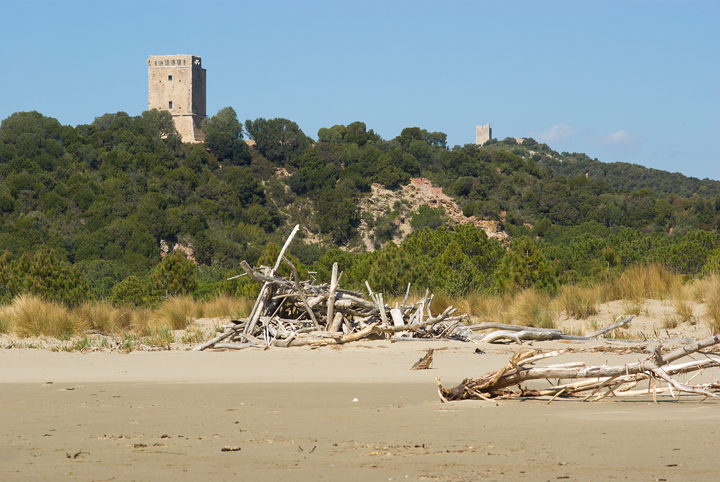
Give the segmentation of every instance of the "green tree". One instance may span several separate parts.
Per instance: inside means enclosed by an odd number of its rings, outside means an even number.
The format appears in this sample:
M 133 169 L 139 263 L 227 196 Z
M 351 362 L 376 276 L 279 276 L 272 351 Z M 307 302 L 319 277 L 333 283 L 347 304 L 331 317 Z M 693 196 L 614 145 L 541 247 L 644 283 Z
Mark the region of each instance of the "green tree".
M 82 261 L 77 264 L 78 269 L 82 272 L 88 283 L 90 291 L 96 298 L 105 299 L 111 298 L 113 291 L 113 287 L 123 280 L 127 273 L 115 263 L 110 261 L 100 259 Z
M 157 298 L 167 298 L 178 295 L 184 295 L 191 294 L 197 288 L 196 271 L 196 267 L 194 263 L 185 257 L 180 251 L 175 251 L 166 256 L 151 274 L 148 281 L 152 297 Z
M 112 288 L 111 302 L 117 306 L 122 305 L 145 306 L 150 304 L 150 293 L 147 284 L 147 280 L 140 278 L 135 275 L 130 275 Z
M 354 235 L 360 220 L 360 213 L 357 208 L 358 202 L 358 192 L 346 183 L 340 182 L 336 187 L 323 189 L 317 195 L 314 202 L 318 214 L 318 223 L 322 232 L 330 234 L 334 243 L 340 245 L 347 243 Z
M 445 224 L 445 211 L 443 207 L 435 208 L 431 208 L 425 204 L 418 207 L 417 212 L 413 213 L 410 222 L 411 226 L 415 231 L 426 227 L 431 230 L 437 229 Z
M 428 258 L 418 258 L 411 256 L 392 242 L 388 246 L 376 255 L 371 264 L 367 279 L 373 291 L 387 294 L 400 295 L 406 291 L 408 283 L 412 284 L 418 292 L 429 285 Z
M 91 297 L 89 286 L 83 275 L 76 267 L 61 259 L 55 251 L 44 248 L 34 253 L 24 253 L 17 262 L 11 263 L 6 267 L 12 275 L 7 281 L 7 291 L 11 297 L 25 293 L 35 294 L 47 300 L 56 301 L 71 306 L 75 306 Z
M 343 141 L 343 136 L 338 130 L 334 129 L 325 128 L 321 128 L 318 132 L 318 141 L 323 142 L 340 145 Z
M 141 116 L 142 121 L 141 121 L 146 133 L 153 137 L 162 138 L 174 137 L 179 138 L 179 134 L 176 129 L 171 112 L 163 110 L 154 109 L 143 112 Z
M 225 107 L 219 111 L 216 115 L 208 119 L 204 122 L 203 129 L 205 136 L 205 144 L 220 162 L 229 162 L 235 165 L 246 165 L 250 163 L 251 158 L 251 154 L 247 145 L 243 139 L 243 132 L 241 123 L 238 120 L 235 110 L 231 107 Z
M 452 240 L 447 246 L 444 251 L 434 262 L 435 268 L 433 274 L 434 285 L 450 296 L 455 297 L 460 297 L 466 295 L 469 291 L 481 288 L 481 274 L 477 268 L 463 251 L 460 245 L 456 240 Z
M 495 290 L 501 292 L 509 290 L 534 288 L 547 291 L 554 291 L 559 284 L 550 261 L 543 256 L 536 242 L 528 238 L 522 238 L 511 243 L 510 250 L 503 258 L 494 276 L 493 286 Z
M 296 123 L 284 118 L 267 119 L 259 118 L 254 121 L 246 120 L 245 128 L 250 137 L 256 141 L 258 151 L 269 161 L 278 165 L 283 165 L 296 156 L 300 155 L 312 145 L 312 140 L 306 136 Z

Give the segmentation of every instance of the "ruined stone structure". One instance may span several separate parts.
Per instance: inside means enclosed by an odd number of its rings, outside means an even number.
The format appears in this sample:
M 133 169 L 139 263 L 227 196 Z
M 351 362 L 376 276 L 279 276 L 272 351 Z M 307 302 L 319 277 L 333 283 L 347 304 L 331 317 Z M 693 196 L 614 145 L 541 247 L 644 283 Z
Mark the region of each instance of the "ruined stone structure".
M 181 136 L 183 142 L 202 142 L 205 138 L 201 130 L 202 122 L 206 116 L 206 71 L 202 66 L 200 57 L 189 55 L 165 55 L 163 56 L 149 56 L 148 63 L 148 109 L 156 109 L 169 111 L 172 115 L 177 130 Z
M 489 123 L 485 126 L 476 126 L 476 140 L 475 145 L 482 145 L 488 141 L 492 138 L 492 130 Z

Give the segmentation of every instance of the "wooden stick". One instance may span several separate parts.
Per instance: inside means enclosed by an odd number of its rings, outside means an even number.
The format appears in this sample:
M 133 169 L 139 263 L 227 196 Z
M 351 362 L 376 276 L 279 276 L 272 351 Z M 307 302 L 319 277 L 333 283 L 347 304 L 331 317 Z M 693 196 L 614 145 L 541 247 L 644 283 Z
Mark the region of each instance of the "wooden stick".
M 610 383 L 611 382 L 618 378 L 618 376 L 614 376 L 605 380 L 601 385 L 590 394 L 583 398 L 582 401 L 586 401 L 593 396 L 604 387 Z
M 293 263 L 288 260 L 284 255 L 283 259 L 290 268 L 294 277 L 296 289 L 300 295 L 302 301 L 305 308 L 311 319 L 316 327 L 320 326 L 317 320 L 313 311 L 308 304 L 306 296 L 304 291 L 300 283 L 298 274 L 296 268 Z
M 336 312 L 332 321 L 331 325 L 327 325 L 329 326 L 328 332 L 337 332 L 339 331 L 343 321 L 343 317 L 342 313 L 337 313 Z
M 279 267 L 285 252 L 288 248 L 292 241 L 294 237 L 300 228 L 299 225 L 295 225 L 293 230 L 287 239 L 280 252 L 277 259 L 271 274 L 275 273 Z
M 396 327 L 403 327 L 404 325 L 404 321 L 403 319 L 401 310 L 397 308 L 394 308 L 390 310 L 390 314 L 393 322 L 393 326 Z M 402 331 L 398 334 L 402 336 L 403 335 L 407 333 L 403 331 Z
M 446 319 L 451 314 L 458 309 L 449 306 L 442 314 L 434 318 L 427 320 L 420 325 L 408 325 L 397 327 L 383 327 L 379 330 L 388 332 L 395 333 L 405 330 L 413 331 L 417 332 L 421 328 L 435 324 L 440 322 Z M 459 318 L 462 318 L 466 315 L 463 315 Z
M 556 329 L 540 328 L 509 324 L 489 322 L 485 322 L 479 324 L 473 325 L 469 325 L 467 328 L 472 331 L 478 331 L 488 329 L 495 329 L 515 331 L 521 331 L 531 329 L 535 331 L 551 332 L 554 333 L 562 334 L 562 329 Z
M 632 315 L 627 318 L 600 329 L 596 331 L 586 335 L 586 337 L 590 338 L 597 337 L 603 334 L 623 326 L 628 323 L 633 319 L 634 315 Z
M 380 316 L 382 321 L 384 325 L 388 325 L 388 321 L 383 298 L 383 294 L 379 292 L 378 297 L 378 308 L 380 312 Z
M 263 285 L 263 286 L 253 309 L 253 312 L 248 323 L 245 328 L 244 333 L 251 334 L 254 330 L 258 319 L 261 314 L 262 310 L 267 302 L 266 298 L 271 298 L 271 289 L 267 280 Z M 299 229 L 299 225 L 296 225 L 283 246 L 277 259 L 275 265 L 270 274 L 272 276 L 278 269 L 285 252 L 289 246 Z
M 416 312 L 416 317 L 414 321 L 413 322 L 414 325 L 421 325 L 423 322 L 424 309 L 429 293 L 429 288 L 426 288 L 426 291 L 424 296 Z
M 428 317 L 432 317 L 431 306 L 432 302 L 434 298 L 434 294 L 431 294 L 426 306 L 426 310 Z
M 335 300 L 335 295 L 338 283 L 338 265 L 336 261 L 332 267 L 332 272 L 331 279 L 330 288 L 327 306 L 327 317 L 328 323 L 326 326 L 329 330 L 331 322 L 334 326 L 334 320 L 333 315 Z
M 236 327 L 232 327 L 223 333 L 208 341 L 194 348 L 193 347 L 193 351 L 202 351 L 229 337 L 237 333 Z
M 408 298 L 411 285 L 411 284 L 409 281 L 407 288 L 404 299 L 402 305 L 404 307 L 406 306 L 407 300 Z
M 563 388 L 563 389 L 557 392 L 546 404 L 548 405 L 557 398 L 557 397 L 562 395 L 566 390 L 566 388 Z
M 520 331 L 498 330 L 488 334 L 478 341 L 488 343 L 493 343 L 501 339 L 507 339 L 516 341 L 518 344 L 522 344 L 522 340 L 529 339 L 538 341 L 555 339 L 559 337 L 556 333 L 544 331 L 537 331 L 533 329 L 528 329 Z
M 248 348 L 265 348 L 265 345 L 258 345 L 246 343 L 218 343 L 213 346 L 213 348 L 220 349 L 229 349 L 238 350 Z
M 368 290 L 369 296 L 372 298 L 374 298 L 374 295 L 372 290 L 367 280 L 366 279 L 365 284 Z
M 376 327 L 378 324 L 377 322 L 366 326 L 365 328 L 353 334 L 344 337 L 337 342 L 339 343 L 346 343 L 358 340 L 370 335 L 374 332 Z

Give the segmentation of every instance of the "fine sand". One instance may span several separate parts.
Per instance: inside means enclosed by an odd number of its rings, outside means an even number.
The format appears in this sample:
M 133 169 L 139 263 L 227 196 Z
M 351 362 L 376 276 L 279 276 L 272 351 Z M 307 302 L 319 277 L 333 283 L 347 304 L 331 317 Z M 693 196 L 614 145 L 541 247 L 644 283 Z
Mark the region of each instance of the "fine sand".
M 440 403 L 435 376 L 447 386 L 501 367 L 519 347 L 452 342 L 409 342 L 367 341 L 346 346 L 214 352 L 53 353 L 45 350 L 7 349 L 0 352 L 0 480 L 124 481 L 283 480 L 563 480 L 718 481 L 717 455 L 720 449 L 720 403 L 695 396 L 660 396 L 656 405 L 651 397 L 615 399 L 594 403 L 557 399 L 548 405 L 548 399 Z M 591 348 L 603 343 L 535 342 L 534 348 L 572 348 L 577 351 L 552 360 L 554 364 L 571 361 L 615 365 L 644 358 L 646 353 L 601 353 Z M 433 369 L 420 371 L 408 370 L 429 346 L 436 349 Z M 707 371 L 702 378 L 718 379 L 718 371 Z

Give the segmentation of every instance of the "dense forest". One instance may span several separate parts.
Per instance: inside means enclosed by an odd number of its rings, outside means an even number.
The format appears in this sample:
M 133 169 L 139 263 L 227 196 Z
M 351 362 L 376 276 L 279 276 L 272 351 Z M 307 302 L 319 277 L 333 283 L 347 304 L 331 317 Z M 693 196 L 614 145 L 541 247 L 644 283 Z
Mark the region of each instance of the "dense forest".
M 205 121 L 205 144 L 182 144 L 168 112 L 152 110 L 134 118 L 122 112 L 102 115 L 88 125 L 66 126 L 37 112 L 15 113 L 0 124 L 0 284 L 4 301 L 28 290 L 70 304 L 92 297 L 123 303 L 146 304 L 178 292 L 205 298 L 220 293 L 249 294 L 256 288 L 243 279 L 227 281 L 243 259 L 252 264 L 272 264 L 282 242 L 296 223 L 305 228 L 290 250 L 300 268 L 325 281 L 334 261 L 345 271 L 344 284 L 361 290 L 366 279 L 377 291 L 402 292 L 410 281 L 458 296 L 473 290 L 501 292 L 522 286 L 554 291 L 563 283 L 588 283 L 640 263 L 658 262 L 688 277 L 719 269 L 720 261 L 720 182 L 692 178 L 630 164 L 605 164 L 579 153 L 559 153 L 533 139 L 490 141 L 484 145 L 447 146 L 445 134 L 409 126 L 392 139 L 383 139 L 362 122 L 321 128 L 313 139 L 287 118 L 240 121 L 234 109 L 227 107 Z M 415 177 L 425 177 L 455 200 L 465 215 L 499 221 L 512 240 L 504 245 L 472 225 L 450 225 L 440 209 L 423 208 L 409 214 L 401 202 L 378 217 L 357 208 L 374 183 L 395 191 Z M 161 242 L 192 247 L 194 262 L 176 253 L 161 260 Z M 413 233 L 401 243 L 396 228 L 400 212 L 412 218 Z M 360 237 L 361 220 L 379 250 L 367 251 Z

